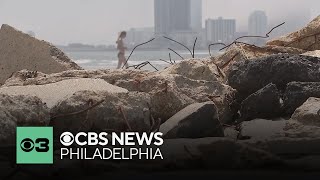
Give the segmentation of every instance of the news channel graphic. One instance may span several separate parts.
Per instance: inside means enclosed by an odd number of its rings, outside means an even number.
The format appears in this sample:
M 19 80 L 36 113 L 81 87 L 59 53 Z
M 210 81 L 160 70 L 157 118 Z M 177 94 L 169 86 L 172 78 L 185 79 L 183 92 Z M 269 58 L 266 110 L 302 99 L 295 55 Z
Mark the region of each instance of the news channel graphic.
M 17 136 L 16 143 L 16 163 L 19 164 L 53 164 L 53 127 L 17 127 L 16 132 Z
M 103 132 L 98 133 L 94 132 L 80 132 L 76 133 L 66 132 L 60 133 L 59 144 L 60 149 L 54 149 L 60 151 L 58 160 L 138 160 L 147 160 L 164 159 L 160 149 L 164 142 L 161 132 L 142 133 L 134 132 L 122 132 L 118 133 L 112 132 L 111 133 Z M 53 127 L 17 127 L 17 132 L 16 151 L 17 153 L 16 164 L 54 164 L 53 147 Z

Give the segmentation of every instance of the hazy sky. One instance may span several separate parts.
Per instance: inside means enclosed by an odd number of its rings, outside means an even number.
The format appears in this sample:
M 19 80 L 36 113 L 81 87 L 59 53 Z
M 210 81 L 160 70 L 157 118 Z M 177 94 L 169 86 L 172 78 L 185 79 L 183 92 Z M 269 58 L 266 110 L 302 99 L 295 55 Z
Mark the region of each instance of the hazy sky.
M 131 27 L 149 27 L 153 26 L 154 17 L 153 12 L 153 0 L 0 0 L 0 24 L 9 24 L 23 31 L 27 31 L 31 30 L 35 32 L 37 37 L 51 42 L 55 44 L 66 44 L 76 42 L 95 44 L 109 44 L 114 42 L 119 31 L 128 29 Z M 246 30 L 248 15 L 255 10 L 262 10 L 266 11 L 271 23 L 280 23 L 286 18 L 298 18 L 302 16 L 308 16 L 308 12 L 310 12 L 309 16 L 314 17 L 320 14 L 320 0 L 203 0 L 203 21 L 208 18 L 216 18 L 220 16 L 237 19 L 238 30 L 242 31 Z

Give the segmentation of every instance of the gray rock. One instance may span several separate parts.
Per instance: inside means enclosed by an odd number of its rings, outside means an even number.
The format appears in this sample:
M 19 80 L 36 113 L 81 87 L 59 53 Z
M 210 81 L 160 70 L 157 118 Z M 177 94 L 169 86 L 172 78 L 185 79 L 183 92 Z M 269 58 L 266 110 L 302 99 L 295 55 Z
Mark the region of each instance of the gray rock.
M 273 55 L 266 57 L 248 61 L 243 61 L 235 63 L 230 69 L 228 78 L 228 82 L 230 86 L 236 89 L 239 93 L 240 99 L 244 99 L 244 98 L 262 88 L 270 83 L 275 84 L 279 90 L 285 90 L 287 83 L 295 81 L 304 82 L 320 82 L 320 59 L 316 57 L 305 56 L 299 55 L 279 54 L 277 55 Z
M 32 96 L 11 96 L 0 94 L 0 142 L 8 142 L 13 143 L 15 139 L 16 126 L 45 126 L 49 124 L 50 118 L 49 110 L 45 104 L 39 98 Z
M 320 98 L 320 82 L 292 82 L 288 84 L 284 94 L 284 108 L 285 114 L 291 116 L 297 108 L 301 106 L 308 98 L 312 97 L 316 97 Z
M 20 95 L 35 96 L 39 97 L 42 101 L 46 103 L 49 108 L 51 108 L 59 102 L 71 96 L 76 92 L 88 90 L 97 92 L 102 91 L 108 90 L 109 93 L 127 93 L 129 90 L 112 85 L 101 79 L 77 78 L 79 79 L 71 79 L 63 80 L 58 82 L 41 85 L 16 86 L 2 87 L 0 89 L 0 93 L 12 95 Z
M 160 147 L 165 160 L 157 161 L 157 163 L 164 164 L 169 164 L 177 168 L 187 168 L 226 169 L 246 169 L 251 168 L 272 167 L 275 165 L 283 165 L 283 163 L 280 159 L 265 151 L 256 149 L 256 148 L 239 143 L 227 138 L 204 138 L 200 139 L 172 139 L 164 141 L 164 145 Z
M 295 138 L 316 138 L 320 137 L 320 128 L 313 126 L 305 125 L 293 119 L 288 120 L 280 119 L 266 120 L 268 119 L 255 119 L 250 121 L 242 122 L 240 126 L 240 130 L 239 139 L 250 139 L 257 140 L 270 139 L 274 139 L 286 137 Z
M 305 125 L 317 126 L 320 127 L 320 98 L 317 98 L 311 97 L 301 106 L 295 110 L 294 114 L 292 115 L 292 119 L 296 120 L 300 122 Z
M 151 103 L 149 94 L 134 92 L 124 93 L 119 93 L 115 94 L 108 91 L 102 91 L 98 92 L 90 91 L 80 91 L 75 93 L 71 96 L 61 101 L 51 109 L 52 118 L 52 124 L 54 127 L 56 132 L 60 132 L 67 131 L 74 132 L 94 130 L 95 131 L 127 131 L 148 132 L 151 128 L 150 118 L 145 116 L 147 115 L 145 109 L 148 109 Z M 70 113 L 77 113 L 75 114 L 69 115 Z
M 271 118 L 278 117 L 281 112 L 281 109 L 280 94 L 277 89 L 277 88 L 274 84 L 270 84 L 254 93 L 249 96 L 242 102 L 240 111 L 241 117 L 240 119 L 243 121 L 250 120 L 257 118 Z
M 70 69 L 82 69 L 77 64 L 72 61 L 61 51 L 52 45 L 44 41 L 41 41 L 36 39 L 13 28 L 8 25 L 2 25 L 0 32 L 0 42 L 1 40 L 0 49 L 0 84 L 2 84 L 15 72 L 24 69 L 28 69 L 32 71 L 40 71 L 46 73 L 54 73 L 64 71 Z
M 309 156 L 315 155 L 319 155 L 320 149 L 320 138 L 297 138 L 283 137 L 279 137 L 281 138 L 261 139 L 256 139 L 240 141 L 239 142 L 246 144 L 250 146 L 258 148 L 264 150 L 273 154 L 281 157 L 285 159 L 294 157 Z
M 65 80 L 85 78 L 103 79 L 109 83 L 126 89 L 133 92 L 143 92 L 149 94 L 153 105 L 152 109 L 152 113 L 155 119 L 160 119 L 164 122 L 179 111 L 189 105 L 198 102 L 213 101 L 218 108 L 220 121 L 224 123 L 228 123 L 233 121 L 233 116 L 237 110 L 237 109 L 231 107 L 235 97 L 236 92 L 233 88 L 218 81 L 197 80 L 188 78 L 184 76 L 176 74 L 169 74 L 175 72 L 150 72 L 138 70 L 73 70 L 52 74 L 47 74 L 39 73 L 37 77 L 25 76 L 33 72 L 23 70 L 14 74 L 13 77 L 7 80 L 5 86 L 45 85 Z M 200 64 L 202 68 L 206 64 L 201 61 L 198 62 L 193 60 L 193 63 L 184 62 L 189 65 L 196 64 L 194 65 Z M 210 69 L 211 65 L 204 69 Z M 208 77 L 209 75 L 202 78 Z
M 176 74 L 192 79 L 196 80 L 217 81 L 223 81 L 225 77 L 225 76 L 217 67 L 217 66 L 209 61 L 200 59 L 187 59 L 189 60 L 184 60 L 178 63 L 171 66 L 160 72 L 160 73 L 165 75 L 168 74 Z
M 204 103 L 197 103 L 190 105 L 179 112 L 169 119 L 163 124 L 161 126 L 159 131 L 163 133 L 165 138 L 192 138 L 215 137 L 223 137 L 224 135 L 222 127 L 219 121 L 217 109 L 213 102 L 208 102 Z

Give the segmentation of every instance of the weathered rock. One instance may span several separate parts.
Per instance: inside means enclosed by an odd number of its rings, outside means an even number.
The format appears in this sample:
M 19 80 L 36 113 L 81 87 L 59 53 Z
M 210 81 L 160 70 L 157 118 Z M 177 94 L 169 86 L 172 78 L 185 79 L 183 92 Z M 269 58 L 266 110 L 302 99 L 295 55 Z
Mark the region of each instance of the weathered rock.
M 189 60 L 184 60 L 167 68 L 162 71 L 161 70 L 161 74 L 177 74 L 186 77 L 190 79 L 198 80 L 215 81 L 219 81 L 223 80 L 225 75 L 219 70 L 215 64 L 210 63 L 210 61 L 198 59 L 191 59 Z
M 41 85 L 16 86 L 2 87 L 0 89 L 0 93 L 12 95 L 21 95 L 36 96 L 43 100 L 42 101 L 46 103 L 49 108 L 53 107 L 57 103 L 62 100 L 71 96 L 75 93 L 79 91 L 83 91 L 88 90 L 95 91 L 95 92 L 108 90 L 108 92 L 113 93 L 124 93 L 128 92 L 127 90 L 110 84 L 101 79 L 88 79 L 83 78 L 79 79 L 71 79 L 49 84 Z
M 301 55 L 316 57 L 320 58 L 320 50 L 317 50 L 313 51 L 309 51 L 305 53 L 304 53 Z
M 128 130 L 140 132 L 143 131 L 149 131 L 151 125 L 149 115 L 146 111 L 151 103 L 150 98 L 146 93 L 131 92 L 127 93 L 110 93 L 108 90 L 96 92 L 92 91 L 79 91 L 55 105 L 51 110 L 53 124 L 52 124 L 57 132 L 64 131 L 69 131 L 74 132 L 94 130 L 97 131 L 109 131 L 107 130 L 124 131 Z M 67 114 L 78 112 L 80 112 L 72 115 Z
M 243 122 L 241 124 L 240 130 L 241 129 L 239 136 L 239 139 L 265 139 L 269 138 L 282 137 L 282 135 L 286 126 L 287 122 L 286 120 L 277 120 L 277 121 L 262 119 L 254 119 L 254 120 Z
M 245 44 L 241 44 L 237 43 L 239 44 L 233 45 L 224 53 L 213 58 L 212 57 L 212 61 L 220 67 L 223 71 L 223 72 L 228 73 L 229 68 L 235 63 L 239 61 L 248 60 L 253 60 L 259 58 L 265 57 L 270 55 L 282 53 L 297 54 L 301 54 L 307 51 L 299 49 L 298 49 L 290 47 L 272 46 L 263 46 L 265 47 L 252 46 Z
M 178 138 L 192 138 L 215 137 L 223 137 L 224 135 L 222 127 L 219 121 L 218 113 L 217 108 L 213 102 L 207 102 L 203 103 L 198 103 L 190 105 L 185 108 L 166 121 L 165 123 L 161 125 L 159 131 L 163 133 L 165 138 L 171 138 L 169 139 Z
M 320 66 L 320 59 L 315 57 L 305 56 L 299 55 L 279 54 L 277 55 L 272 55 L 267 57 L 261 58 L 251 61 L 242 61 L 234 64 L 230 69 L 228 80 L 229 85 L 237 90 L 242 98 L 244 98 L 265 86 L 270 83 L 274 83 L 279 90 L 284 90 L 287 83 L 294 81 L 307 82 L 320 82 L 320 74 L 319 70 Z
M 300 138 L 280 137 L 282 138 L 261 139 L 257 139 L 240 141 L 240 142 L 248 145 L 254 147 L 264 150 L 273 154 L 279 156 L 284 159 L 293 158 L 298 158 L 302 156 L 306 156 L 319 155 L 320 149 L 320 138 Z
M 82 78 L 89 78 L 102 79 L 112 84 L 126 89 L 130 91 L 144 92 L 149 94 L 154 105 L 152 112 L 155 119 L 161 118 L 163 122 L 165 121 L 182 109 L 191 104 L 197 102 L 204 102 L 212 100 L 217 105 L 221 122 L 226 123 L 232 121 L 235 110 L 231 105 L 235 97 L 236 91 L 229 86 L 224 84 L 219 81 L 211 81 L 191 79 L 180 75 L 174 74 L 150 72 L 138 70 L 85 70 L 77 70 L 73 71 L 67 71 L 48 75 L 40 73 L 36 78 L 26 78 L 26 75 L 32 73 L 29 71 L 21 71 L 14 74 L 13 77 L 7 80 L 4 86 L 31 85 L 40 85 L 58 82 L 64 80 Z
M 226 138 L 230 138 L 231 139 L 236 140 L 238 139 L 239 131 L 235 129 L 237 128 L 235 127 L 228 127 L 224 128 L 224 134 Z
M 320 82 L 292 82 L 288 84 L 284 94 L 284 108 L 285 114 L 291 116 L 297 108 L 301 106 L 308 98 L 312 97 L 316 97 L 320 98 Z
M 311 126 L 307 126 L 300 123 L 292 119 L 288 120 L 280 119 L 269 120 L 265 119 L 254 119 L 254 120 L 243 122 L 241 123 L 240 130 L 239 139 L 273 139 L 285 137 L 296 138 L 315 138 L 320 137 L 320 129 L 319 127 Z
M 267 45 L 274 45 L 288 47 L 292 47 L 307 50 L 309 51 L 316 50 L 320 49 L 319 37 L 320 31 L 320 16 L 318 16 L 305 27 L 297 31 L 281 37 L 276 39 L 270 40 L 272 41 L 267 42 Z
M 32 96 L 11 96 L 0 94 L 0 142 L 8 142 L 13 143 L 15 139 L 16 126 L 45 126 L 49 124 L 50 118 L 49 110 L 45 104 L 39 98 Z
M 7 80 L 3 86 L 14 86 L 37 85 L 41 85 L 58 82 L 64 80 L 73 79 L 86 78 L 99 79 L 103 79 L 109 83 L 114 84 L 118 82 L 129 80 L 133 80 L 137 82 L 142 78 L 156 74 L 154 72 L 142 71 L 143 70 L 115 69 L 102 69 L 100 70 L 69 70 L 57 73 L 47 74 L 39 72 L 36 73 L 36 77 L 34 71 L 25 70 L 17 71 Z
M 297 108 L 292 116 L 292 119 L 294 119 L 300 122 L 305 125 L 309 125 L 316 126 L 320 127 L 320 98 L 316 98 L 312 97 L 308 99 L 301 107 Z
M 46 73 L 54 73 L 64 71 L 70 69 L 82 69 L 77 64 L 73 62 L 61 51 L 52 45 L 44 41 L 41 41 L 36 39 L 13 28 L 8 25 L 2 25 L 0 32 L 0 72 L 0 84 L 2 84 L 15 72 L 23 69 L 27 69 L 33 71 L 40 71 Z
M 251 120 L 257 118 L 271 118 L 278 117 L 281 112 L 281 109 L 280 94 L 277 89 L 278 88 L 272 83 L 254 93 L 249 96 L 242 102 L 240 112 L 241 116 L 240 117 L 241 121 Z
M 230 139 L 224 138 L 205 138 L 201 139 L 175 139 L 165 140 L 164 144 L 160 147 L 163 155 L 164 159 L 156 163 L 165 164 L 169 164 L 177 168 L 184 168 L 219 169 L 247 169 L 254 168 L 271 167 L 279 165 L 283 165 L 283 162 L 278 158 L 268 153 L 240 143 L 238 143 Z

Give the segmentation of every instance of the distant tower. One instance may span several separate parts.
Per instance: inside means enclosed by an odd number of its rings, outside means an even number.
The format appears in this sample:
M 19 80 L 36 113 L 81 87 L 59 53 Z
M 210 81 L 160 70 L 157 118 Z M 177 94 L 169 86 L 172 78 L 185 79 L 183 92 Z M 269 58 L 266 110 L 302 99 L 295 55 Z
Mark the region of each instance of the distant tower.
M 207 43 L 216 43 L 220 42 L 223 43 L 227 43 L 231 42 L 234 38 L 236 30 L 236 20 L 234 19 L 224 19 L 221 17 L 217 18 L 219 19 L 210 19 L 206 20 L 206 31 Z
M 191 0 L 191 26 L 192 30 L 199 32 L 201 31 L 202 27 L 202 0 Z
M 155 34 L 158 35 L 166 35 L 169 33 L 170 29 L 170 7 L 171 0 L 154 0 L 154 16 L 155 30 Z
M 250 14 L 248 22 L 248 31 L 249 35 L 265 35 L 267 33 L 268 27 L 268 19 L 265 12 L 263 11 L 254 11 L 254 12 Z
M 154 0 L 154 11 L 155 33 L 158 34 L 169 34 L 173 32 L 182 31 L 189 31 L 193 29 L 200 30 L 202 27 L 202 0 Z

